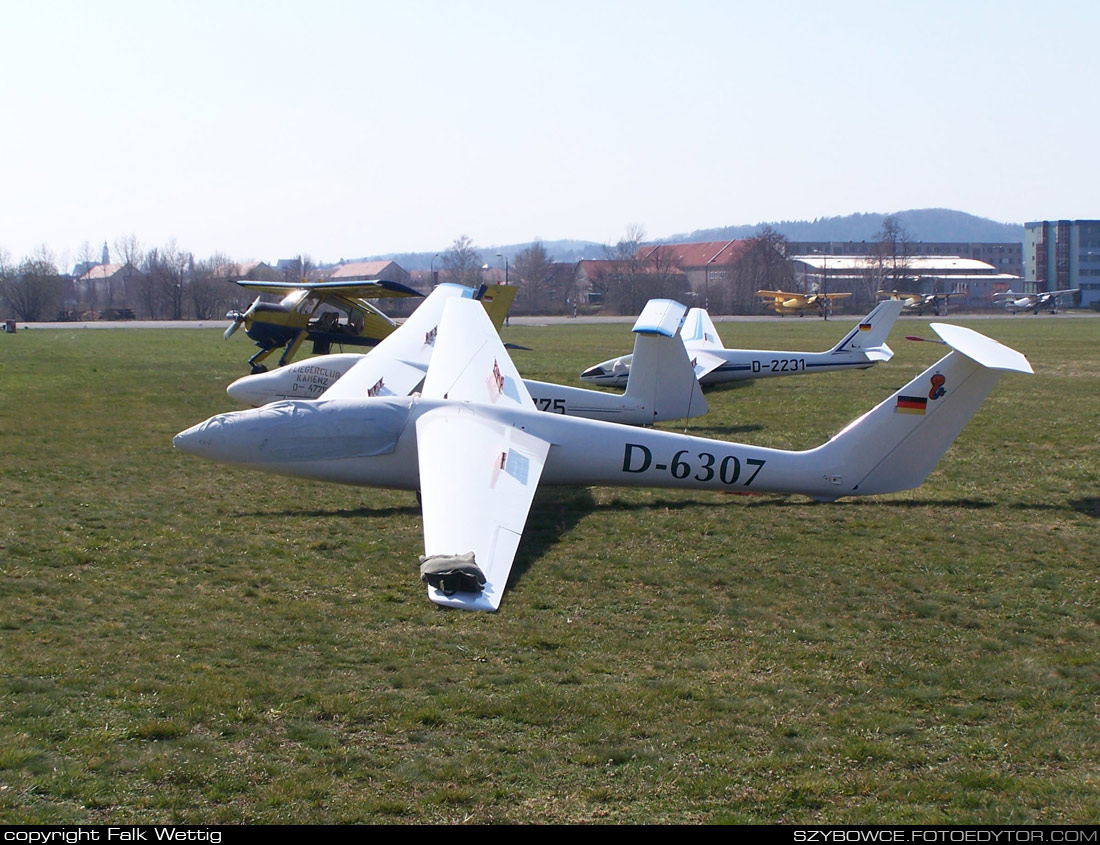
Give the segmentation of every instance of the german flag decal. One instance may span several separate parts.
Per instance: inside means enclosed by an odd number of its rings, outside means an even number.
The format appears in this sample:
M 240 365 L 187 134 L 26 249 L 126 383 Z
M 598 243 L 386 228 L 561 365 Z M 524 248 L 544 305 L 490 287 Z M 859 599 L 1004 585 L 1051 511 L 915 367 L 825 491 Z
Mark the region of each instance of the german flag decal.
M 926 413 L 927 397 L 918 397 L 899 395 L 896 402 L 895 413 L 917 414 L 922 415 Z
M 863 332 L 865 331 L 869 331 L 873 328 L 871 323 L 860 323 L 858 327 L 859 331 Z

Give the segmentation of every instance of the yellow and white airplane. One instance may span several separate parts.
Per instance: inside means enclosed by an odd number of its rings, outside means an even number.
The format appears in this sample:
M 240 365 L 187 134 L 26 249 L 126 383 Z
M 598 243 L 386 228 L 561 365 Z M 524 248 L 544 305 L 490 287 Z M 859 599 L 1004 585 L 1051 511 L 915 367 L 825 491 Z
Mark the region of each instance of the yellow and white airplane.
M 952 351 L 817 449 L 793 451 L 733 443 L 678 433 L 542 412 L 538 408 L 480 303 L 459 296 L 447 300 L 438 329 L 436 347 L 419 393 L 398 396 L 364 395 L 346 398 L 276 402 L 259 408 L 216 415 L 175 435 L 174 447 L 210 460 L 278 474 L 346 484 L 419 491 L 422 504 L 424 548 L 420 571 L 431 602 L 468 610 L 497 611 L 539 483 L 802 494 L 818 501 L 898 491 L 920 486 L 1004 372 L 1032 373 L 1025 356 L 967 328 L 942 324 L 931 325 Z
M 279 303 L 263 302 L 259 295 L 245 311 L 230 310 L 225 317 L 233 321 L 223 335 L 227 340 L 243 325 L 248 336 L 260 350 L 249 359 L 253 373 L 265 371 L 264 360 L 277 349 L 285 348 L 278 365 L 288 364 L 306 340 L 312 341 L 314 355 L 328 354 L 332 345 L 372 346 L 395 329 L 396 323 L 370 303 L 368 299 L 423 296 L 418 291 L 396 282 L 381 281 L 283 283 L 239 280 L 237 284 L 253 292 L 283 296 Z
M 851 292 L 825 293 L 804 294 L 781 291 L 757 290 L 756 295 L 768 301 L 764 305 L 782 316 L 789 314 L 797 314 L 801 316 L 808 312 L 816 312 L 824 316 L 832 311 L 832 300 L 852 296 Z

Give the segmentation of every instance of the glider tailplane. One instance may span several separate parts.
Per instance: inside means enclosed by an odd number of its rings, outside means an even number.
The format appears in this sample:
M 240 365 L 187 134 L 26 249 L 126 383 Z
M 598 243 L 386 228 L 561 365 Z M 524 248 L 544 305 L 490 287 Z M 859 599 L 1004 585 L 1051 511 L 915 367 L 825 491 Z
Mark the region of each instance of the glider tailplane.
M 708 407 L 687 352 L 677 333 L 685 308 L 673 300 L 651 300 L 643 310 L 635 324 L 635 344 L 624 396 L 651 410 L 655 419 L 688 419 L 706 414 Z
M 853 422 L 812 454 L 835 474 L 838 496 L 886 493 L 913 488 L 924 481 L 1004 372 L 1032 373 L 1032 369 L 1023 355 L 970 329 L 934 323 L 932 327 L 953 350 L 882 403 Z
M 889 361 L 894 353 L 885 342 L 896 320 L 904 308 L 904 301 L 891 299 L 882 301 L 863 319 L 834 347 L 829 351 L 834 353 L 849 352 L 863 353 L 870 362 Z

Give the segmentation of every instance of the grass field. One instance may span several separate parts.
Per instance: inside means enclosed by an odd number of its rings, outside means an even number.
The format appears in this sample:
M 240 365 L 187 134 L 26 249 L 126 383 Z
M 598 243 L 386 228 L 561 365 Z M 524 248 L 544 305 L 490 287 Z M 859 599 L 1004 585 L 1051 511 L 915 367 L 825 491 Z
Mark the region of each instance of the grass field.
M 817 506 L 806 499 L 600 488 L 540 490 L 499 615 L 445 611 L 429 603 L 417 578 L 422 528 L 415 497 L 407 493 L 317 485 L 226 468 L 172 451 L 172 434 L 232 405 L 224 391 L 250 353 L 244 339 L 224 343 L 216 330 L 26 331 L 0 340 L 0 822 L 833 822 L 1096 822 L 1100 815 L 1100 318 L 1022 316 L 969 323 L 1027 354 L 1037 374 L 1006 376 L 923 487 L 907 493 Z M 927 334 L 927 320 L 904 319 L 890 336 L 896 358 L 869 371 L 781 379 L 709 394 L 712 412 L 687 427 L 707 436 L 788 448 L 815 446 L 941 355 L 943 347 L 904 342 L 903 334 Z M 629 326 L 511 327 L 505 338 L 534 348 L 514 355 L 525 376 L 574 383 L 581 368 L 630 349 Z M 792 320 L 719 326 L 727 345 L 816 350 L 830 347 L 849 321 Z

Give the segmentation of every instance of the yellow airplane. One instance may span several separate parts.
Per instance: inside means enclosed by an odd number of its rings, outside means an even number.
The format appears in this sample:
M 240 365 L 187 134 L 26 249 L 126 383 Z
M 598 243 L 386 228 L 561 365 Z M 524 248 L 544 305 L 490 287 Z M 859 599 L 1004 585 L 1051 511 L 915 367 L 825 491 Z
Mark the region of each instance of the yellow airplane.
M 771 309 L 782 316 L 789 314 L 797 314 L 801 317 L 805 312 L 815 311 L 823 316 L 832 311 L 831 300 L 852 296 L 851 292 L 802 294 L 780 291 L 757 290 L 756 295 L 769 301 L 765 303 L 766 307 Z
M 905 293 L 905 292 L 880 290 L 875 293 L 881 299 L 898 300 L 904 302 L 904 310 L 909 311 L 915 311 L 922 316 L 925 309 L 933 309 L 936 316 L 940 316 L 947 313 L 949 298 L 952 294 L 943 293 L 935 294 Z
M 260 350 L 248 360 L 253 374 L 264 372 L 268 369 L 262 362 L 275 350 L 285 348 L 277 366 L 283 366 L 292 361 L 304 342 L 312 341 L 314 355 L 329 354 L 333 345 L 374 346 L 398 327 L 396 322 L 365 300 L 369 299 L 423 296 L 418 291 L 396 282 L 378 281 L 287 283 L 239 280 L 238 285 L 262 293 L 284 295 L 279 303 L 264 303 L 259 296 L 244 312 L 232 310 L 225 316 L 233 321 L 224 334 L 227 340 L 243 325 L 248 336 Z M 484 285 L 478 294 L 497 327 L 503 323 L 517 290 L 514 286 Z

